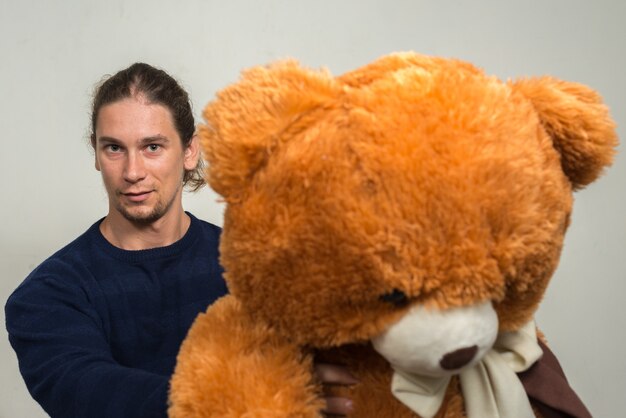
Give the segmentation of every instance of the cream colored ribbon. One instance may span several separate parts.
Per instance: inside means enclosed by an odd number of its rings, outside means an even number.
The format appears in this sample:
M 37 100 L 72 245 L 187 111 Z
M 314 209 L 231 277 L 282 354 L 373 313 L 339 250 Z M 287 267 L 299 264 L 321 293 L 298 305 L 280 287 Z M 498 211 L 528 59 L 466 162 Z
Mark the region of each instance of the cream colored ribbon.
M 460 373 L 460 382 L 468 418 L 531 418 L 535 417 L 523 386 L 516 374 L 530 368 L 542 355 L 542 351 L 537 342 L 535 323 L 531 321 L 517 331 L 499 334 L 493 347 L 480 362 Z M 444 398 L 450 377 L 435 378 L 405 373 L 396 369 L 392 378 L 392 392 L 395 397 L 423 418 L 433 418 L 440 408 Z

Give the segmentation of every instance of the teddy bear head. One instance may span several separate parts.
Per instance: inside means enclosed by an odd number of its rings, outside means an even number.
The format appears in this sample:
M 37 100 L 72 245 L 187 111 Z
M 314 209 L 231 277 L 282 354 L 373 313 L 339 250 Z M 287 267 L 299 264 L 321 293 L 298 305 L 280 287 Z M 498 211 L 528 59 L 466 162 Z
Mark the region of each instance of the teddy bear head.
M 221 258 L 229 288 L 251 317 L 262 321 L 302 345 L 321 347 L 371 340 L 413 309 L 444 313 L 475 306 L 476 324 L 491 324 L 492 331 L 515 330 L 531 318 L 556 267 L 572 209 L 572 192 L 592 182 L 612 160 L 616 144 L 615 127 L 599 96 L 586 86 L 545 77 L 503 82 L 468 64 L 457 60 L 403 53 L 390 55 L 336 78 L 327 71 L 306 69 L 291 60 L 246 70 L 238 82 L 222 90 L 203 112 L 207 123 L 198 130 L 208 164 L 207 181 L 226 203 Z

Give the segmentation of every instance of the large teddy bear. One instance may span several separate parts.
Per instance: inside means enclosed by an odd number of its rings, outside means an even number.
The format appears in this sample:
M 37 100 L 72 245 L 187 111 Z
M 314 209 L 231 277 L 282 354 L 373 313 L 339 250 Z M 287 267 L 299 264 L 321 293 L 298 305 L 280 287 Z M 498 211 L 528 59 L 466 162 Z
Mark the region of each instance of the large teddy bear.
M 220 254 L 231 295 L 222 298 L 197 319 L 181 349 L 171 385 L 170 417 L 322 417 L 323 389 L 313 373 L 315 360 L 345 365 L 360 383 L 324 390 L 354 400 L 353 417 L 515 418 L 589 415 L 563 377 L 533 324 L 533 316 L 557 265 L 572 208 L 572 192 L 594 181 L 612 160 L 617 142 L 615 127 L 599 95 L 586 86 L 545 77 L 503 82 L 462 61 L 404 53 L 390 55 L 339 77 L 286 61 L 245 71 L 240 81 L 224 89 L 203 113 L 207 123 L 200 130 L 211 186 L 227 202 Z

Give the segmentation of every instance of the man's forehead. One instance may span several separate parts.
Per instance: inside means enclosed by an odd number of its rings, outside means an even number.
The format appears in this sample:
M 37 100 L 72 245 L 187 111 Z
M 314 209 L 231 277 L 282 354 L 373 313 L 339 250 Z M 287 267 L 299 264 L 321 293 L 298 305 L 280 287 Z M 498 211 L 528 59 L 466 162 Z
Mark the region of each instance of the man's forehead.
M 97 138 L 108 137 L 119 141 L 130 142 L 142 141 L 146 138 L 172 140 L 179 137 L 171 112 L 166 106 L 136 99 L 131 97 L 114 102 L 102 107 L 98 113 L 95 133 Z

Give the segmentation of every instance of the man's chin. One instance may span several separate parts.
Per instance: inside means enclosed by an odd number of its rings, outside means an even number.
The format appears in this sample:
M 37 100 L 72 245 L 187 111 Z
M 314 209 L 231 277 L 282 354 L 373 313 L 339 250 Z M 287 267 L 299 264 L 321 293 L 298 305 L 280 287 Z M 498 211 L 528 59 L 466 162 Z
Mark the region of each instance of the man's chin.
M 163 216 L 163 212 L 155 209 L 145 210 L 129 210 L 125 208 L 121 208 L 120 212 L 125 219 L 135 224 L 142 225 L 148 225 L 153 223 L 158 220 Z

